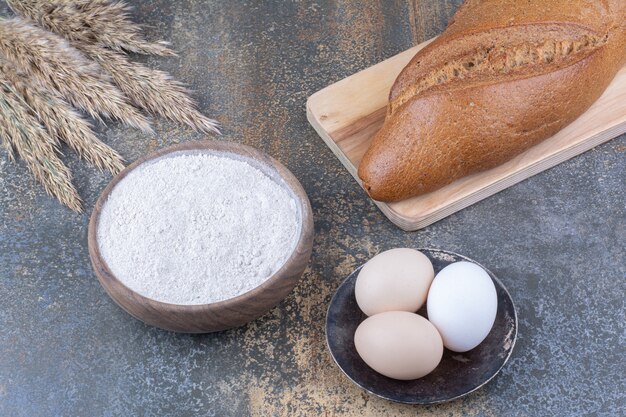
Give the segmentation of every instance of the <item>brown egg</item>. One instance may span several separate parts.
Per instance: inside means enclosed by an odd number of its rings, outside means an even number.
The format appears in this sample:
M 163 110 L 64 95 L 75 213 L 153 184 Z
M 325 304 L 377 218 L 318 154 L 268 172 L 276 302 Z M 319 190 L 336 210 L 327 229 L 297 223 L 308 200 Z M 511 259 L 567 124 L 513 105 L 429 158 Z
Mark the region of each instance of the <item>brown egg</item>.
M 408 380 L 420 378 L 432 372 L 437 366 L 441 360 L 443 352 L 443 345 L 441 337 L 435 327 L 426 319 L 416 314 L 402 311 L 403 312 L 386 312 L 374 315 L 368 318 L 360 324 L 355 333 L 354 343 L 358 353 L 365 363 L 377 372 L 388 377 L 401 380 Z
M 416 312 L 424 303 L 427 297 L 428 291 L 434 277 L 434 272 L 432 264 L 426 256 L 417 250 L 406 248 L 397 248 L 380 253 L 368 261 L 359 272 L 355 287 L 355 296 L 360 309 L 369 316 L 387 311 L 401 311 Z

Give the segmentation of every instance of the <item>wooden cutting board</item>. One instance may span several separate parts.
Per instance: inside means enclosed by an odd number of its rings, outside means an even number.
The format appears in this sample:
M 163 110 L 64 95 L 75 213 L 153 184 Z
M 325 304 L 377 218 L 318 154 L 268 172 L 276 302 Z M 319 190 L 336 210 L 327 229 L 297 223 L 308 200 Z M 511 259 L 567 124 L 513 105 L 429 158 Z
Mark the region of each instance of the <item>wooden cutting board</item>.
M 375 202 L 385 215 L 402 230 L 411 231 L 422 228 L 525 179 L 575 156 L 626 132 L 626 66 L 619 73 L 602 97 L 583 115 L 556 135 L 532 148 L 508 162 L 493 169 L 462 178 L 443 188 L 425 195 L 390 204 Z M 358 182 L 357 168 L 373 137 L 383 124 L 390 87 L 401 70 L 420 49 L 427 45 L 429 41 L 421 44 L 316 92 L 307 100 L 307 116 L 310 123 L 333 152 Z

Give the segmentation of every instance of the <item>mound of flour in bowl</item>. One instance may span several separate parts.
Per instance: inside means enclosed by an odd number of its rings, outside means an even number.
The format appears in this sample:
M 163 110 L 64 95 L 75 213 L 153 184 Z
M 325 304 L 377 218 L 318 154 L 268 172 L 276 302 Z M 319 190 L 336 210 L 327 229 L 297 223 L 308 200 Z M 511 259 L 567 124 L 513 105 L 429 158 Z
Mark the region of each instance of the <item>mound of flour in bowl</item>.
M 115 186 L 102 209 L 97 227 L 97 239 L 100 252 L 113 274 L 128 287 L 142 295 L 162 302 L 187 305 L 210 303 L 232 298 L 258 286 L 281 267 L 292 253 L 300 232 L 299 213 L 294 199 L 287 190 L 258 169 L 241 160 L 204 153 L 181 153 L 168 155 L 139 166 L 132 171 Z

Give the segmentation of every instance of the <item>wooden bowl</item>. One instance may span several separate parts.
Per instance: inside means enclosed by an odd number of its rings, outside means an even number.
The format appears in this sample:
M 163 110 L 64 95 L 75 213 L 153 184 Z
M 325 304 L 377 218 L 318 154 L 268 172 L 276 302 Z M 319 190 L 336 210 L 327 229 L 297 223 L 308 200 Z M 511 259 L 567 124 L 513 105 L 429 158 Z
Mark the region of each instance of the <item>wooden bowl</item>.
M 130 165 L 115 177 L 102 192 L 92 212 L 88 229 L 88 245 L 91 262 L 98 279 L 106 291 L 117 304 L 133 316 L 145 323 L 176 332 L 197 333 L 205 333 L 223 330 L 243 325 L 259 317 L 271 309 L 287 296 L 298 282 L 308 263 L 312 249 L 314 230 L 312 211 L 308 198 L 300 183 L 286 167 L 263 152 L 241 144 L 217 141 L 202 141 L 174 145 L 145 156 Z M 181 305 L 166 303 L 145 297 L 130 289 L 114 276 L 101 255 L 97 239 L 97 227 L 102 209 L 114 187 L 134 169 L 143 163 L 173 153 L 186 153 L 203 152 L 242 160 L 259 169 L 286 189 L 297 203 L 300 215 L 300 233 L 295 249 L 282 267 L 259 286 L 234 298 L 209 304 L 191 305 Z

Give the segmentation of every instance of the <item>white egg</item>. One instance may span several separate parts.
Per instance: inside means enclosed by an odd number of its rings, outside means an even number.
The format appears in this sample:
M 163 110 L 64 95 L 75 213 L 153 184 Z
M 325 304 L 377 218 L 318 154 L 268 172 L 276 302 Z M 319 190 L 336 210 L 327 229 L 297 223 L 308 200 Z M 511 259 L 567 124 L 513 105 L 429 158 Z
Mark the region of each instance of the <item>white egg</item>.
M 430 288 L 427 300 L 427 307 L 428 319 L 437 329 L 442 337 L 444 346 L 452 351 L 459 352 L 469 351 L 479 345 L 488 335 L 494 323 L 497 311 L 497 296 L 494 284 L 488 273 L 478 265 L 468 262 L 459 262 L 448 265 L 436 275 Z
M 388 311 L 400 311 L 415 312 L 425 303 L 429 288 L 434 276 L 434 270 L 432 264 L 426 255 L 416 250 L 407 248 L 397 248 L 380 253 L 368 261 L 359 272 L 355 286 L 355 295 L 357 303 L 362 311 L 369 316 Z

